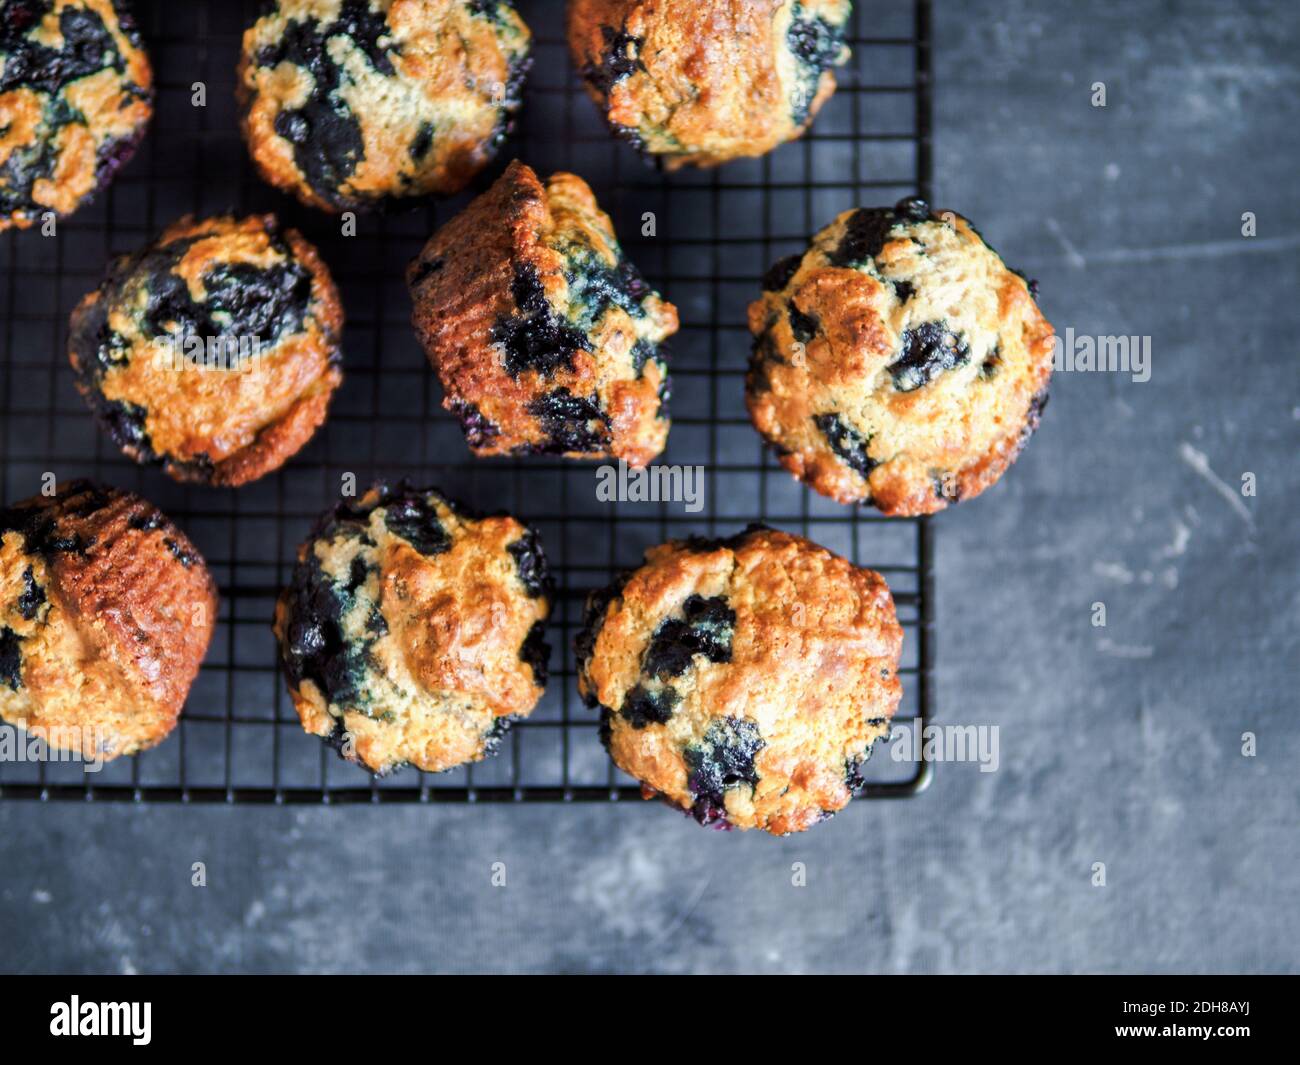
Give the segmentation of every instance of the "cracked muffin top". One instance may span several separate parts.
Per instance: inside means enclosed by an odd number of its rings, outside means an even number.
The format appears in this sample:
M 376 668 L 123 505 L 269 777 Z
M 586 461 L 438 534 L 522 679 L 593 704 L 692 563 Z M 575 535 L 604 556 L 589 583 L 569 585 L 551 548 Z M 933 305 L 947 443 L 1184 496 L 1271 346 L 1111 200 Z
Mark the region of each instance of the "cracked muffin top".
M 764 277 L 762 297 L 749 306 L 749 327 L 755 338 L 747 384 L 747 403 L 754 424 L 790 472 L 819 492 L 842 503 L 871 502 L 887 515 L 922 515 L 979 494 L 998 480 L 1033 434 L 1047 400 L 1054 332 L 1035 304 L 1034 286 L 1008 267 L 967 220 L 951 212 L 936 213 L 915 197 L 889 208 L 863 208 L 845 213 L 815 236 L 808 251 L 778 261 Z
M 331 395 L 341 381 L 339 342 L 343 317 L 337 291 L 316 250 L 294 230 L 282 230 L 273 215 L 178 220 L 147 247 L 112 264 L 103 283 L 81 301 L 71 317 L 70 356 L 79 389 L 104 428 L 128 456 L 141 463 L 159 463 L 174 479 L 228 486 L 240 485 L 274 470 L 305 445 L 325 419 Z
M 843 40 L 852 5 L 848 0 L 568 0 L 568 38 L 573 61 L 614 133 L 663 163 L 669 171 L 685 165 L 714 166 L 736 158 L 759 156 L 802 134 L 836 86 L 831 68 L 846 62 L 850 53 Z
M 299 553 L 292 580 L 277 602 L 274 627 L 292 697 L 305 730 L 332 743 L 343 756 L 381 775 L 407 764 L 435 773 L 492 754 L 513 719 L 529 715 L 545 688 L 549 651 L 543 633 L 554 591 L 538 534 L 506 514 L 478 517 L 435 491 L 380 483 L 356 501 L 344 501 L 325 514 Z
M 0 718 L 46 740 L 53 748 L 78 751 L 86 758 L 108 760 L 156 745 L 172 730 L 211 639 L 217 612 L 217 592 L 202 557 L 181 531 L 148 502 L 134 495 L 81 480 L 64 485 L 54 496 L 38 496 L 0 510 Z
M 903 636 L 888 587 L 880 574 L 855 566 L 807 539 L 756 526 L 728 540 L 673 541 L 648 550 L 644 565 L 588 598 L 583 630 L 574 641 L 580 691 L 588 705 L 600 709 L 602 739 L 617 766 L 642 782 L 645 797 L 660 795 L 707 826 L 763 829 L 776 835 L 805 830 L 847 805 L 861 781 L 859 770 L 877 739 L 887 736 L 902 693 L 897 671 Z
M 508 0 L 277 0 L 245 33 L 236 79 L 245 138 L 254 161 L 265 180 L 311 206 L 330 211 L 387 206 L 406 199 L 458 193 L 493 157 L 511 129 L 529 62 L 530 32 Z
M 575 458 L 614 457 L 642 467 L 662 451 L 670 428 L 666 408 L 670 380 L 658 345 L 678 329 L 677 310 L 650 288 L 622 252 L 609 219 L 582 178 L 559 171 L 542 184 L 531 168 L 515 160 L 493 186 L 436 233 L 408 269 L 415 330 L 446 392 L 442 405 L 460 418 L 470 448 L 479 456 L 525 453 L 559 454 Z
M 116 171 L 131 157 L 152 114 L 152 70 L 125 0 L 5 0 L 0 5 L 0 230 L 31 227 L 46 212 L 68 215 L 109 182 Z

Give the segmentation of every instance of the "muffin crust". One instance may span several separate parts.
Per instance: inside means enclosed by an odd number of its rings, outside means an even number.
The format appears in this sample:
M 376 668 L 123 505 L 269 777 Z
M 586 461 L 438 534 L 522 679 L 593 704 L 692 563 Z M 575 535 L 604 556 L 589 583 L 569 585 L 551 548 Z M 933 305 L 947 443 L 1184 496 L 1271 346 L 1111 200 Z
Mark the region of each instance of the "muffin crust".
M 344 501 L 325 514 L 299 553 L 292 581 L 277 602 L 274 626 L 291 695 L 306 732 L 328 739 L 345 757 L 381 775 L 407 764 L 435 773 L 491 755 L 512 720 L 529 715 L 545 688 L 548 652 L 543 629 L 554 592 L 538 534 L 507 515 L 477 517 L 434 490 L 379 484 L 355 502 Z
M 174 479 L 236 487 L 276 469 L 303 446 L 325 420 L 331 395 L 342 381 L 339 346 L 343 317 L 335 285 L 315 249 L 294 230 L 281 230 L 273 215 L 178 220 L 149 246 L 112 264 L 103 283 L 81 301 L 71 317 L 69 352 L 78 387 L 103 427 L 128 456 L 141 463 L 159 463 Z
M 670 428 L 665 408 L 670 382 L 658 345 L 678 328 L 676 309 L 653 292 L 622 253 L 607 215 L 600 210 L 590 189 L 577 175 L 556 172 L 543 186 L 532 169 L 515 160 L 493 186 L 435 234 L 408 270 L 415 330 L 443 385 L 444 407 L 458 416 L 474 454 L 548 453 L 577 458 L 615 457 L 642 467 L 662 451 Z
M 887 736 L 902 693 L 897 671 L 903 636 L 885 580 L 800 537 L 756 526 L 729 540 L 672 541 L 647 551 L 644 565 L 588 599 L 584 628 L 575 641 L 580 691 L 588 705 L 601 710 L 602 738 L 616 765 L 642 782 L 645 797 L 660 795 L 707 826 L 763 829 L 776 835 L 808 829 L 845 806 L 861 781 L 858 771 L 877 739 Z
M 775 263 L 763 281 L 764 295 L 749 307 L 749 327 L 755 338 L 747 384 L 747 403 L 755 427 L 770 442 L 784 467 L 819 492 L 842 503 L 873 502 L 885 515 L 923 515 L 979 494 L 998 480 L 1035 430 L 1045 403 L 1052 365 L 1053 331 L 1036 306 L 1030 283 L 1010 269 L 964 218 L 951 212 L 933 213 L 923 201 L 909 198 L 892 207 L 846 211 L 814 238 L 808 252 Z
M 492 159 L 512 128 L 529 62 L 530 30 L 506 0 L 279 0 L 245 32 L 236 81 L 246 142 L 263 179 L 312 206 L 330 211 L 386 206 L 403 199 L 456 194 Z
M 171 732 L 211 639 L 217 611 L 217 592 L 201 556 L 182 532 L 146 500 L 118 490 L 76 480 L 51 497 L 39 496 L 0 510 L 0 718 L 45 739 L 54 748 L 78 750 L 88 759 L 112 759 L 154 746 Z
M 686 165 L 712 167 L 736 158 L 759 156 L 802 134 L 836 86 L 831 67 L 844 63 L 850 54 L 843 40 L 851 9 L 850 0 L 568 0 L 568 38 L 573 59 L 590 93 L 614 132 L 673 170 Z
M 0 13 L 0 230 L 31 227 L 46 211 L 68 216 L 105 186 L 132 155 L 152 114 L 152 70 L 125 0 L 10 0 Z

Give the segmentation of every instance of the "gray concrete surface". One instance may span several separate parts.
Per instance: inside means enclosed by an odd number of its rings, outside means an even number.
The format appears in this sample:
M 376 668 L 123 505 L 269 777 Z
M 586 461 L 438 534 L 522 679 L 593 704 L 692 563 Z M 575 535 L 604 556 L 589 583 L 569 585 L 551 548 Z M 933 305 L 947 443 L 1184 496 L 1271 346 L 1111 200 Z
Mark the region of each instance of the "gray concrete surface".
M 1044 309 L 1061 330 L 1152 337 L 1153 375 L 1144 384 L 1110 373 L 1059 374 L 1040 435 L 999 488 L 939 519 L 939 709 L 945 720 L 1002 726 L 1000 771 L 941 765 L 933 790 L 912 802 L 856 805 L 810 835 L 784 840 L 703 832 L 657 807 L 365 809 L 124 808 L 0 803 L 0 968 L 11 971 L 885 971 L 1296 971 L 1300 925 L 1297 510 L 1300 438 L 1297 161 L 1300 11 L 1293 3 L 1056 3 L 1045 0 L 937 4 L 937 200 L 971 215 L 1011 260 L 1042 280 Z M 206 862 L 209 886 L 190 886 L 192 862 Z M 1239 235 L 1244 211 L 1256 212 L 1258 236 Z M 1107 107 L 1089 105 L 1094 81 L 1106 82 Z M 1240 496 L 1242 472 L 1256 474 L 1257 496 Z M 807 886 L 792 887 L 792 862 L 806 864 Z M 1106 603 L 1107 627 L 1091 625 L 1093 603 Z M 1257 756 L 1242 757 L 1243 732 L 1256 734 Z M 506 887 L 489 883 L 496 861 L 506 863 Z M 1096 862 L 1105 863 L 1106 886 L 1093 885 Z

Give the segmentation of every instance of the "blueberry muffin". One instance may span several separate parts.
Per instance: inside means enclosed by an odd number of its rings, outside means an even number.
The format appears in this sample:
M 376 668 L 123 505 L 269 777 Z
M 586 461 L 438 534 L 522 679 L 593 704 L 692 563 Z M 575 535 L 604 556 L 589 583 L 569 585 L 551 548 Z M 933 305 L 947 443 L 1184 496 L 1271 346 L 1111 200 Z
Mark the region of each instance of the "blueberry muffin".
M 589 706 L 600 709 L 602 739 L 617 766 L 642 782 L 645 797 L 660 796 L 691 813 L 699 823 L 718 827 L 761 828 L 776 835 L 805 830 L 847 805 L 860 781 L 859 768 L 878 739 L 887 736 L 902 693 L 897 671 L 902 639 L 889 589 L 879 574 L 853 565 L 807 539 L 756 526 L 730 539 L 673 541 L 648 550 L 643 566 L 588 598 L 583 630 L 575 640 L 580 692 Z
M 84 298 L 72 314 L 69 345 L 77 385 L 103 427 L 128 456 L 140 463 L 158 463 L 176 480 L 236 487 L 276 469 L 303 446 L 325 419 L 331 395 L 341 381 L 339 342 L 343 317 L 337 291 L 316 250 L 294 230 L 281 230 L 273 215 L 178 220 L 142 251 L 115 260 L 99 288 Z
M 312 206 L 331 211 L 389 206 L 414 197 L 455 194 L 492 159 L 512 127 L 529 61 L 530 31 L 507 0 L 277 0 L 245 33 L 236 78 L 244 135 L 253 159 L 265 180 Z
M 543 633 L 554 591 L 538 534 L 508 515 L 476 516 L 434 490 L 380 484 L 357 501 L 344 501 L 324 515 L 299 553 L 291 584 L 278 598 L 274 628 L 295 707 L 307 732 L 327 739 L 346 757 L 381 775 L 407 764 L 434 773 L 491 755 L 513 719 L 528 716 L 545 688 L 549 651 Z
M 936 213 L 915 197 L 888 208 L 849 210 L 815 236 L 807 252 L 778 261 L 763 279 L 763 296 L 749 307 L 749 325 L 755 339 L 747 385 L 747 403 L 753 422 L 791 473 L 821 493 L 842 503 L 872 502 L 886 515 L 922 515 L 979 494 L 998 480 L 1034 432 L 1045 404 L 1052 365 L 1053 331 L 1035 304 L 1036 287 L 1010 268 L 965 219 L 950 212 Z
M 555 173 L 543 184 L 529 167 L 515 160 L 494 185 L 436 233 L 408 269 L 415 330 L 443 385 L 445 407 L 459 417 L 474 454 L 550 453 L 577 458 L 614 457 L 642 467 L 662 451 L 670 428 L 666 410 L 670 379 L 658 344 L 678 329 L 677 310 L 652 290 L 622 253 L 608 216 L 600 210 L 588 185 L 573 173 Z
M 133 154 L 152 114 L 152 70 L 125 0 L 0 0 L 0 230 L 31 227 L 46 212 L 69 215 L 104 187 Z
M 709 168 L 736 158 L 760 156 L 801 135 L 836 87 L 832 67 L 845 63 L 850 53 L 843 40 L 851 9 L 850 0 L 569 0 L 568 37 L 573 61 L 613 131 L 672 170 L 688 164 Z
M 111 488 L 76 480 L 49 497 L 39 496 L 0 510 L 0 719 L 43 738 L 52 748 L 78 751 L 87 759 L 111 759 L 155 746 L 172 731 L 211 638 L 217 613 L 217 592 L 201 556 L 181 531 L 145 499 Z

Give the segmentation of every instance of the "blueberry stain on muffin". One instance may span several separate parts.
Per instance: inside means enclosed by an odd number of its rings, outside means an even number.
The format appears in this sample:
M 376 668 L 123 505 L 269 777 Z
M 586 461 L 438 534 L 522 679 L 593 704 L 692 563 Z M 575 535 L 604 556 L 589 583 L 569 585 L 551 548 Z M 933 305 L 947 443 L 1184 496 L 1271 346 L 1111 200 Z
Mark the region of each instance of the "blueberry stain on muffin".
M 326 740 L 346 758 L 381 776 L 407 764 L 428 771 L 443 771 L 490 755 L 510 722 L 529 714 L 546 686 L 549 652 L 544 633 L 553 589 L 540 537 L 508 514 L 480 515 L 433 490 L 402 484 L 379 483 L 358 500 L 344 500 L 322 516 L 301 548 L 291 581 L 278 600 L 274 626 L 291 695 L 305 730 Z
M 151 66 L 125 0 L 9 0 L 0 7 L 0 230 L 30 227 L 47 212 L 67 216 L 92 198 L 132 156 L 152 114 L 153 87 Z
M 245 140 L 263 178 L 307 204 L 329 211 L 389 208 L 435 195 L 454 195 L 494 158 L 513 126 L 530 62 L 531 34 L 511 3 L 462 0 L 274 0 L 244 34 L 236 80 Z
M 608 216 L 600 210 L 588 185 L 573 174 L 555 173 L 543 184 L 531 169 L 516 160 L 488 191 L 434 234 L 408 270 L 415 330 L 445 389 L 444 407 L 460 418 L 470 448 L 478 455 L 555 454 L 576 458 L 618 458 L 638 467 L 663 450 L 670 425 L 666 412 L 669 385 L 663 342 L 677 329 L 676 309 L 656 293 L 621 249 Z
M 754 758 L 766 745 L 755 722 L 733 717 L 712 720 L 701 744 L 686 748 L 684 758 L 688 772 L 687 786 L 692 796 L 691 813 L 700 824 L 728 827 L 726 800 L 727 791 L 734 788 L 747 787 L 751 789 L 760 781 Z

